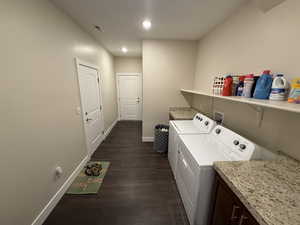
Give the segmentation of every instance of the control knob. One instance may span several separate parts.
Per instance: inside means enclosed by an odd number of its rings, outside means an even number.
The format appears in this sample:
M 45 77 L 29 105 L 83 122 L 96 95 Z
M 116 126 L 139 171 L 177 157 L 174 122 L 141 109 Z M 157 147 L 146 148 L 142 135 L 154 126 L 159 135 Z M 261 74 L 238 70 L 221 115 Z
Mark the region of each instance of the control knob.
M 241 148 L 242 150 L 246 149 L 246 145 L 244 144 L 240 144 L 239 148 L 240 146 L 240 150 Z
M 233 144 L 235 145 L 239 145 L 239 141 L 238 140 L 234 140 Z

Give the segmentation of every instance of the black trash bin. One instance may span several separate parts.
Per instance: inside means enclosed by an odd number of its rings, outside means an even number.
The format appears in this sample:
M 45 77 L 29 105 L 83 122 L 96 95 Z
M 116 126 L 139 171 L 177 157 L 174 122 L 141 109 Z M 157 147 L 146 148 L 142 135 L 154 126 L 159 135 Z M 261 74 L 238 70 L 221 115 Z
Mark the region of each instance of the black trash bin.
M 160 124 L 155 126 L 154 135 L 155 135 L 154 140 L 154 150 L 160 153 L 166 153 L 168 149 L 168 142 L 169 130 L 169 126 L 167 125 Z

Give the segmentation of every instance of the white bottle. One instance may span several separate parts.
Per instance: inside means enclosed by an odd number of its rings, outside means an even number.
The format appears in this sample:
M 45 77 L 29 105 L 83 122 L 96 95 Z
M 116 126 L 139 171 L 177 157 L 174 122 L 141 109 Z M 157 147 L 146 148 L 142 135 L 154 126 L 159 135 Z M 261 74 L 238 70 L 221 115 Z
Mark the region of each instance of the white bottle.
M 247 98 L 251 98 L 251 92 L 253 87 L 254 81 L 254 75 L 252 74 L 250 74 L 246 76 L 244 82 L 244 87 L 243 91 L 242 96 Z
M 286 80 L 283 76 L 285 76 L 282 74 L 278 74 L 274 79 L 272 85 L 271 93 L 270 96 L 270 100 L 273 100 L 282 101 L 286 100 L 288 89 L 288 84 Z

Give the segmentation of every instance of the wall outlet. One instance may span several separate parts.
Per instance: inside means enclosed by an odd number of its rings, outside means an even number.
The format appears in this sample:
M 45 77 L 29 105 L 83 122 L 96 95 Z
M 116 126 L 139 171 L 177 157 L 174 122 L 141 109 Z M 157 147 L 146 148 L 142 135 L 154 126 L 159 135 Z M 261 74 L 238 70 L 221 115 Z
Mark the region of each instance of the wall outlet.
M 214 111 L 214 119 L 218 125 L 222 125 L 224 120 L 224 113 L 216 111 Z

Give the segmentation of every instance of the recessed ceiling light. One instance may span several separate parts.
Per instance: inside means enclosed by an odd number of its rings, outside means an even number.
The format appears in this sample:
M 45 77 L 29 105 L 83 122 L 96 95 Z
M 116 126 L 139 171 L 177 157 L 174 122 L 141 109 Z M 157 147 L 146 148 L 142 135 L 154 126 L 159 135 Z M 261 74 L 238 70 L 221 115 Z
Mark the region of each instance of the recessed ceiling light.
M 123 53 L 127 53 L 128 51 L 128 49 L 124 46 L 125 47 L 121 47 L 123 48 L 121 49 Z
M 146 19 L 147 20 L 144 20 L 142 24 L 143 24 L 143 28 L 146 30 L 149 30 L 151 28 L 152 24 L 150 20 Z

